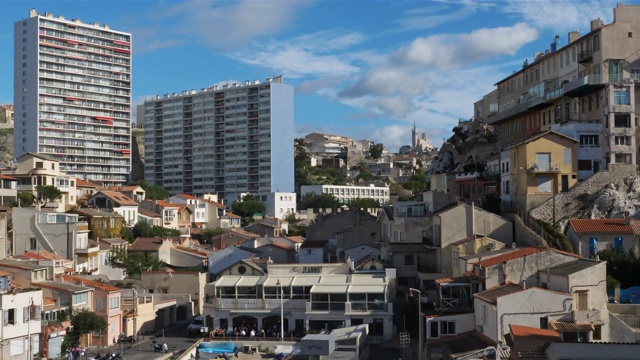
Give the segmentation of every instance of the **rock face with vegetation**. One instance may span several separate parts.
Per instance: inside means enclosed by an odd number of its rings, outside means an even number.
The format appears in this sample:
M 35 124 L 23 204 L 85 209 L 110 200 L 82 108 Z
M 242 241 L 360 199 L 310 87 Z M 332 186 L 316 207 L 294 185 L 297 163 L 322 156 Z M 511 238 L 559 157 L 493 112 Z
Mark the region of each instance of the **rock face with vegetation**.
M 479 122 L 470 121 L 461 123 L 452 129 L 454 134 L 447 140 L 443 144 L 432 163 L 429 173 L 434 174 L 452 171 L 459 171 L 461 172 L 469 170 L 467 166 L 477 167 L 479 171 L 483 170 L 489 158 L 499 154 L 498 135 L 496 131 L 492 126 Z
M 14 143 L 13 138 L 13 128 L 2 128 L 0 131 L 0 162 L 7 163 L 12 162 L 14 157 L 13 154 L 14 150 L 13 147 Z

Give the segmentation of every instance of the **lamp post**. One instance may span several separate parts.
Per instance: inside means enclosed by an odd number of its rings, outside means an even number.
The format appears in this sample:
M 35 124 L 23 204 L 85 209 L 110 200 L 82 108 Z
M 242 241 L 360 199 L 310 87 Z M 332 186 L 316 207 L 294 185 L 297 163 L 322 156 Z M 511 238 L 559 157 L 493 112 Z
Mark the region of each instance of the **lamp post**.
M 28 312 L 27 317 L 28 338 L 27 355 L 27 360 L 31 360 L 31 332 L 30 328 L 31 316 L 31 312 L 33 308 L 33 298 L 31 297 L 29 302 L 30 304 L 27 311 Z
M 510 347 L 506 345 L 502 345 L 502 342 L 499 342 L 496 347 L 492 346 L 489 346 L 485 348 L 483 354 L 485 357 L 490 354 L 492 350 L 495 354 L 495 358 L 496 360 L 500 360 L 500 350 L 510 350 Z
M 423 324 L 422 323 L 421 299 L 421 291 L 417 289 L 413 288 L 409 288 L 410 292 L 410 297 L 413 297 L 413 293 L 414 291 L 418 293 L 418 304 L 419 316 L 418 320 L 419 328 L 419 332 L 418 353 L 418 360 L 422 360 L 422 347 L 423 342 L 422 329 Z
M 279 278 L 276 285 L 281 287 L 280 288 L 280 311 L 281 309 L 280 318 L 281 322 L 280 323 L 280 330 L 281 340 L 283 343 L 284 339 L 284 324 L 283 303 L 283 285 L 280 280 Z

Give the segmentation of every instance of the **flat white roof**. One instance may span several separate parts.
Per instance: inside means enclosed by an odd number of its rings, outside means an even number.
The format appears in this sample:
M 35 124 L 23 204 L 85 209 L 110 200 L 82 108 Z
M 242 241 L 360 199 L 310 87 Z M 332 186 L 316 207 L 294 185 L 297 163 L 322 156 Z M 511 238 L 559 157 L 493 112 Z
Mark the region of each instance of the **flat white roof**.
M 350 285 L 348 291 L 350 293 L 384 293 L 386 288 L 386 285 Z
M 260 276 L 245 276 L 240 279 L 236 284 L 236 286 L 243 287 L 251 287 L 256 286 L 259 282 L 261 278 Z
M 237 276 L 222 276 L 217 282 L 216 280 L 215 286 L 218 287 L 224 286 L 227 287 L 235 286 L 238 281 L 243 277 Z
M 293 279 L 293 281 L 292 285 L 295 286 L 310 286 L 315 285 L 319 283 L 321 278 L 320 276 L 298 276 Z
M 385 280 L 384 277 L 371 274 L 354 274 L 351 278 L 351 283 L 355 285 L 361 285 L 359 284 L 366 285 L 381 284 L 385 284 Z
M 348 284 L 349 275 L 329 275 L 327 276 L 322 276 L 320 280 L 320 284 L 324 285 L 327 284 L 334 284 L 338 285 L 343 284 Z
M 311 293 L 330 293 L 345 294 L 347 293 L 347 289 L 350 285 L 314 285 L 311 290 Z
M 284 287 L 290 286 L 294 278 L 292 277 L 281 277 L 274 276 L 270 277 L 265 281 L 263 285 L 267 287 L 273 287 L 277 286 L 278 281 L 280 281 L 282 286 L 286 286 Z

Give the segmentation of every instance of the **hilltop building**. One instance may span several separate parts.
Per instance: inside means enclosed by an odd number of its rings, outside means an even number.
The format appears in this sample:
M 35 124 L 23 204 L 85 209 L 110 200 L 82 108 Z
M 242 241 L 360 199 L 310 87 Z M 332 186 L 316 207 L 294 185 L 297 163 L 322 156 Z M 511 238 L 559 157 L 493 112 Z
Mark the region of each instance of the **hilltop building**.
M 293 143 L 293 86 L 285 85 L 281 76 L 267 79 L 263 84 L 257 80 L 240 84 L 230 84 L 164 95 L 145 101 L 145 180 L 164 187 L 172 194 L 184 193 L 199 196 L 206 193 L 217 193 L 226 198 L 236 198 L 239 193 L 264 194 L 275 192 L 292 192 L 294 188 L 293 146 L 286 146 Z
M 130 160 L 131 144 L 131 34 L 110 29 L 108 25 L 86 24 L 79 19 L 67 20 L 62 16 L 55 17 L 50 13 L 40 14 L 33 8 L 29 13 L 29 18 L 14 23 L 14 99 L 15 109 L 20 109 L 14 119 L 14 154 L 16 158 L 28 152 L 52 156 L 59 160 L 61 168 L 67 175 L 105 184 L 122 184 L 128 181 L 131 164 Z

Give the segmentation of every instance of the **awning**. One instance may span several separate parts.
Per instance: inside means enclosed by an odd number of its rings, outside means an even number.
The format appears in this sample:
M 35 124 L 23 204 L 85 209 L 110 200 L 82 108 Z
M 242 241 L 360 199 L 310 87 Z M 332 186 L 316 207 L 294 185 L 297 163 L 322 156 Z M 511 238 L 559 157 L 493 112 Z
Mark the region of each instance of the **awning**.
M 336 285 L 330 286 L 324 285 L 314 285 L 311 290 L 311 293 L 319 293 L 340 294 L 346 294 L 348 289 L 349 285 Z
M 235 286 L 235 285 L 241 278 L 237 276 L 224 276 L 219 279 L 219 280 L 215 282 L 215 286 L 218 287 L 228 287 Z
M 116 40 L 111 41 L 115 44 L 128 46 L 131 45 L 127 42 Z
M 237 287 L 253 287 L 257 285 L 260 279 L 260 276 L 245 276 L 240 279 L 236 284 Z
M 96 116 L 95 117 L 96 119 L 104 121 L 113 121 L 113 118 L 112 117 Z
M 386 282 L 385 281 L 384 277 L 379 276 L 367 275 L 352 275 L 351 280 L 351 284 L 358 285 L 376 285 L 383 284 Z
M 386 285 L 351 285 L 350 287 L 349 285 L 348 293 L 384 293 L 386 288 Z
M 348 284 L 348 275 L 337 275 L 335 276 L 322 276 L 320 283 L 321 285 L 332 284 L 339 285 L 344 284 Z
M 320 276 L 299 276 L 293 279 L 293 281 L 292 286 L 310 286 L 318 284 L 320 281 Z
M 130 50 L 117 48 L 114 48 L 113 51 L 115 52 L 129 54 L 130 52 Z
M 278 277 L 272 276 L 267 279 L 264 284 L 265 287 L 271 287 L 280 286 L 276 284 L 280 279 L 281 285 L 286 287 L 290 286 L 293 280 L 293 277 Z
M 587 332 L 595 330 L 594 324 L 590 322 L 570 322 L 552 321 L 551 324 L 552 329 L 557 331 L 574 332 Z

